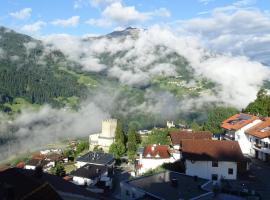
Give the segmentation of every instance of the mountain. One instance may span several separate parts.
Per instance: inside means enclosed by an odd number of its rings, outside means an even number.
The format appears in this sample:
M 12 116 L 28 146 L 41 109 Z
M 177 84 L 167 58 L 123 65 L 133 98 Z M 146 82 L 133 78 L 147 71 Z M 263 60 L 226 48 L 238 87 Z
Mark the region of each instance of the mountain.
M 144 59 L 147 52 L 140 51 L 140 45 L 145 45 L 139 37 L 143 30 L 130 27 L 121 31 L 116 31 L 104 36 L 85 38 L 73 41 L 69 38 L 66 42 L 73 42 L 69 49 L 60 42 L 61 46 L 52 41 L 41 41 L 6 28 L 0 27 L 0 109 L 5 112 L 14 113 L 20 112 L 23 107 L 33 105 L 37 107 L 44 104 L 50 104 L 54 107 L 62 107 L 67 106 L 77 109 L 81 101 L 89 99 L 104 109 L 108 110 L 113 116 L 120 118 L 124 117 L 127 121 L 136 119 L 143 123 L 146 117 L 148 122 L 157 120 L 157 114 L 168 106 L 166 113 L 162 118 L 173 118 L 182 114 L 182 100 L 199 98 L 202 94 L 214 93 L 216 85 L 204 77 L 197 75 L 184 57 L 162 45 L 155 45 L 154 49 L 150 49 L 152 58 L 148 60 Z M 107 49 L 99 52 L 99 45 L 107 45 Z M 101 94 L 103 96 L 102 100 L 98 98 Z

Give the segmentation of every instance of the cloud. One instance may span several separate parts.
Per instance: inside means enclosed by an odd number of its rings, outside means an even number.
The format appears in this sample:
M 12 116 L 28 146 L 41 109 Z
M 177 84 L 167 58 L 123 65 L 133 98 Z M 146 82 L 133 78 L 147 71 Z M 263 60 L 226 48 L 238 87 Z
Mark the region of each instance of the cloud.
M 171 15 L 170 11 L 166 8 L 158 8 L 160 9 L 156 9 L 152 14 L 154 16 L 166 17 L 170 17 Z
M 31 17 L 32 9 L 30 8 L 25 8 L 19 11 L 10 13 L 9 15 L 14 18 L 16 19 L 23 20 Z
M 90 4 L 94 7 L 105 6 L 118 2 L 117 3 L 122 1 L 120 0 L 90 0 Z
M 117 3 L 114 3 L 105 8 L 105 9 L 102 13 L 102 15 L 106 18 L 108 18 L 115 22 L 119 24 L 127 24 L 137 22 L 141 22 L 145 21 L 150 18 L 149 13 L 146 13 L 140 12 L 133 6 L 124 6 L 119 2 L 115 2 Z
M 175 65 L 175 61 L 180 57 L 170 55 L 182 56 L 189 62 L 185 66 L 190 70 L 194 70 L 194 77 L 204 77 L 216 83 L 216 94 L 204 92 L 199 96 L 203 103 L 205 99 L 224 103 L 228 105 L 234 106 L 240 109 L 244 107 L 256 97 L 256 93 L 263 83 L 263 81 L 269 79 L 269 68 L 244 56 L 234 56 L 223 54 L 214 53 L 206 49 L 198 36 L 188 36 L 185 34 L 178 33 L 173 29 L 158 26 L 154 26 L 146 30 L 140 30 L 136 29 L 126 30 L 128 34 L 124 37 L 112 38 L 103 37 L 86 39 L 83 40 L 69 36 L 47 39 L 47 42 L 54 44 L 66 54 L 69 58 L 74 60 L 83 65 L 83 69 L 89 71 L 106 71 L 107 76 L 117 78 L 121 83 L 132 86 L 146 86 L 151 82 L 154 77 L 159 76 L 167 77 L 181 75 L 178 71 L 181 66 L 179 59 Z M 101 55 L 105 55 L 109 62 L 104 64 Z M 253 77 L 256 73 L 256 78 Z
M 198 2 L 204 4 L 204 5 L 208 5 L 210 3 L 216 1 L 214 0 L 198 0 Z
M 110 20 L 104 19 L 100 18 L 102 19 L 90 19 L 85 22 L 87 24 L 100 27 L 108 27 L 112 26 L 112 24 Z
M 219 12 L 213 12 L 212 16 L 205 18 L 197 18 L 185 21 L 180 22 L 181 29 L 188 33 L 198 36 L 205 44 L 207 48 L 210 48 L 214 51 L 224 53 L 229 53 L 235 55 L 247 56 L 254 60 L 270 65 L 270 58 L 268 57 L 270 49 L 269 45 L 270 39 L 269 35 L 270 31 L 270 19 L 269 14 L 254 10 L 239 10 L 233 13 Z
M 56 25 L 54 26 L 69 27 L 76 27 L 78 25 L 80 18 L 80 16 L 73 16 L 67 19 L 57 19 L 51 22 L 51 24 Z
M 43 21 L 38 21 L 36 22 L 31 24 L 27 24 L 23 26 L 22 26 L 21 30 L 26 32 L 33 33 L 40 31 L 42 27 L 44 27 L 47 23 Z
M 0 133 L 1 137 L 8 137 L 8 134 L 15 138 L 5 145 L 0 145 L 0 149 L 1 153 L 0 157 L 1 161 L 9 156 L 19 152 L 23 153 L 29 151 L 31 152 L 36 149 L 39 149 L 49 143 L 69 138 L 85 137 L 92 133 L 99 132 L 101 129 L 101 121 L 109 117 L 110 115 L 93 103 L 89 102 L 84 102 L 81 109 L 77 112 L 63 109 L 60 110 L 51 108 L 50 106 L 42 106 L 39 111 L 24 110 L 12 121 L 1 120 L 0 124 L 1 128 Z M 10 129 L 14 130 L 12 134 L 8 133 Z M 12 146 L 12 148 L 8 147 Z

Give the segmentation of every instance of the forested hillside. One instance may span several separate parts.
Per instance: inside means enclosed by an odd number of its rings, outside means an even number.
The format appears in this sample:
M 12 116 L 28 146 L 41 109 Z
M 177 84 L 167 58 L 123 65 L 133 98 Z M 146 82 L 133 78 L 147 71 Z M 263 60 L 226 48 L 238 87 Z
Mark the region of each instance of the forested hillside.
M 28 102 L 32 104 L 37 104 L 50 103 L 57 106 L 60 102 L 56 99 L 60 97 L 64 98 L 79 97 L 83 96 L 86 90 L 86 86 L 78 81 L 78 77 L 71 73 L 63 69 L 63 67 L 68 67 L 68 62 L 63 54 L 59 51 L 48 51 L 40 41 L 32 39 L 31 37 L 17 33 L 2 27 L 0 30 L 0 48 L 1 52 L 0 63 L 0 109 L 9 112 L 10 108 L 6 103 L 12 104 L 15 98 L 23 98 Z

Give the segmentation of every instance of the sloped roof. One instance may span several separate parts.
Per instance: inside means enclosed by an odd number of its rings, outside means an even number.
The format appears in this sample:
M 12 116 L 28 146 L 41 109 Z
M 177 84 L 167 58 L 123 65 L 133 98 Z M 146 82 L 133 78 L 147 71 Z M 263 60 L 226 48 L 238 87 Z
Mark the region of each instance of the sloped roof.
M 242 113 L 238 114 L 236 114 L 227 119 L 222 122 L 221 126 L 223 129 L 230 130 L 238 130 L 252 122 L 257 119 L 259 119 L 256 116 L 248 114 Z
M 185 159 L 199 161 L 232 161 L 236 162 L 245 160 L 241 150 L 239 145 L 238 142 L 234 141 L 216 140 L 184 140 L 182 143 L 182 154 Z
M 39 180 L 36 179 L 32 177 L 28 176 L 21 172 L 21 169 L 14 168 L 10 168 L 6 170 L 1 172 L 0 173 L 0 199 L 4 199 L 7 187 L 11 189 L 12 192 L 13 190 L 14 199 L 20 199 L 31 200 L 35 199 L 44 200 L 60 200 L 62 199 L 52 187 L 46 182 Z
M 170 132 L 170 137 L 173 145 L 177 145 L 181 144 L 182 139 L 183 140 L 202 139 L 206 139 L 211 140 L 212 138 L 212 133 L 207 131 L 189 131 L 182 130 L 178 131 L 174 131 Z
M 144 150 L 143 155 L 144 158 L 162 158 L 160 159 L 170 158 L 169 147 L 166 145 L 147 145 Z
M 89 152 L 76 159 L 76 161 L 85 162 L 90 164 L 105 165 L 111 164 L 114 160 L 114 158 L 112 154 L 100 152 Z
M 75 176 L 82 177 L 90 179 L 93 179 L 97 177 L 106 172 L 108 168 L 105 166 L 97 165 L 87 164 L 72 172 L 71 173 L 70 175 Z
M 270 117 L 266 117 L 268 118 L 265 118 L 259 123 L 245 131 L 245 133 L 246 133 L 253 136 L 261 139 L 265 138 L 270 137 Z

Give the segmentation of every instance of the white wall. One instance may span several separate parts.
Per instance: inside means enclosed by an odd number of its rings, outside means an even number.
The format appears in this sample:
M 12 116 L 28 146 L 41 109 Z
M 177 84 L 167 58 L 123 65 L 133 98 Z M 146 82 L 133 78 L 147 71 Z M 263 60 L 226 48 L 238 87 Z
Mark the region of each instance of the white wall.
M 218 174 L 218 178 L 219 180 L 222 176 L 225 179 L 230 179 L 235 180 L 237 177 L 237 163 L 235 162 L 228 162 L 222 161 L 218 162 L 218 167 L 212 167 L 212 161 L 196 161 L 192 163 L 190 160 L 186 160 L 186 174 L 192 176 L 196 176 L 207 179 L 211 180 L 212 176 L 212 174 Z M 231 168 L 233 169 L 233 173 L 232 175 L 228 174 L 228 169 Z
M 140 164 L 142 164 L 142 167 L 139 171 L 139 173 L 145 173 L 147 171 L 151 169 L 155 169 L 156 168 L 164 163 L 168 163 L 172 161 L 171 160 L 170 158 L 166 159 L 151 159 L 143 158 L 140 160 Z
M 93 185 L 96 184 L 97 181 L 96 180 L 86 179 L 88 178 L 74 176 L 73 178 L 73 182 L 78 185 L 85 185 L 85 182 L 89 187 L 89 185 Z
M 25 169 L 35 170 L 36 166 L 29 165 L 25 165 Z
M 252 144 L 249 139 L 250 138 L 249 135 L 245 134 L 245 131 L 255 125 L 261 122 L 261 120 L 257 119 L 259 120 L 255 120 L 251 123 L 243 127 L 235 132 L 235 140 L 238 141 L 243 154 L 247 154 L 251 155 L 251 152 Z

